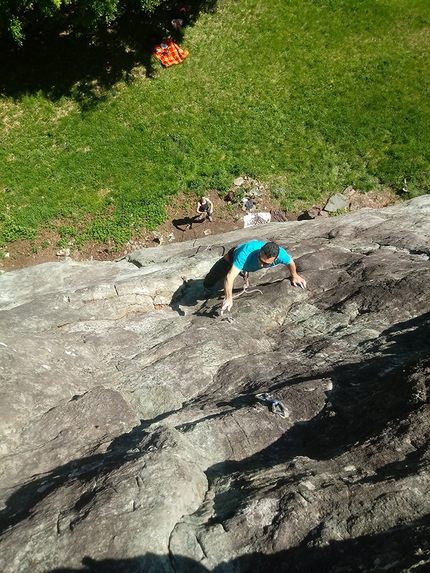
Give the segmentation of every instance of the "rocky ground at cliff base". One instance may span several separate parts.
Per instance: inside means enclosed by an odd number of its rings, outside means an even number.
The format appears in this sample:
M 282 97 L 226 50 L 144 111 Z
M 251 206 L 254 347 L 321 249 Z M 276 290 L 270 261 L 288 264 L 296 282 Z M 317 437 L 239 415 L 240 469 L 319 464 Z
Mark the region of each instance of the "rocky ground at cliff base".
M 342 216 L 276 223 L 137 250 L 119 261 L 51 262 L 0 275 L 0 570 L 6 573 L 73 573 L 86 571 L 116 573 L 235 573 L 269 570 L 275 573 L 341 573 L 360 572 L 423 573 L 430 569 L 430 402 L 430 195 L 381 209 L 358 209 Z M 230 322 L 220 315 L 222 289 L 206 294 L 201 281 L 213 263 L 231 246 L 254 238 L 276 241 L 288 250 L 308 284 L 306 291 L 292 286 L 282 265 L 251 274 L 251 288 L 261 290 L 235 299 Z M 266 392 L 282 402 L 288 414 L 283 418 L 257 396 Z
M 187 222 L 195 213 L 195 206 L 190 195 L 181 193 L 172 198 L 167 208 L 168 218 L 156 231 L 141 230 L 127 243 L 120 246 L 88 242 L 79 251 L 72 244 L 64 248 L 58 246 L 60 236 L 55 227 L 42 229 L 35 240 L 21 240 L 9 244 L 2 251 L 8 253 L 6 257 L 0 259 L 0 273 L 49 262 L 61 262 L 70 257 L 75 261 L 97 260 L 102 261 L 113 261 L 137 249 L 148 247 L 157 247 L 161 244 L 194 240 L 210 235 L 217 235 L 244 228 L 243 218 L 246 213 L 242 209 L 241 197 L 256 183 L 251 179 L 246 187 L 234 186 L 237 202 L 228 205 L 223 197 L 215 190 L 208 191 L 208 195 L 214 204 L 215 214 L 212 221 L 195 222 L 189 227 Z M 350 201 L 351 211 L 367 207 L 374 208 L 381 208 L 401 202 L 399 196 L 390 189 L 362 193 L 351 188 L 346 194 Z M 279 200 L 274 199 L 264 185 L 255 206 L 264 211 L 271 212 L 273 221 L 293 221 L 303 216 L 305 211 L 290 212 L 282 208 Z M 322 210 L 329 195 L 321 201 L 319 206 Z

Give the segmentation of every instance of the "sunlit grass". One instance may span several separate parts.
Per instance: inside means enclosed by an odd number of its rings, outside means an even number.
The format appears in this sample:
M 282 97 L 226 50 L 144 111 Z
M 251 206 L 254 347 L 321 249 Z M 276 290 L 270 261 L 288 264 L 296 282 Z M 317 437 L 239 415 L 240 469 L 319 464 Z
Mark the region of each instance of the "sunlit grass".
M 297 201 L 313 203 L 322 195 L 343 190 L 348 184 L 364 191 L 387 185 L 399 190 L 406 185 L 410 196 L 428 192 L 430 177 L 430 130 L 429 77 L 430 17 L 426 0 L 219 0 L 215 14 L 202 14 L 195 26 L 186 29 L 183 44 L 191 54 L 182 65 L 159 70 L 151 80 L 141 75 L 133 83 L 119 83 L 97 106 L 84 112 L 70 93 L 54 103 L 41 93 L 26 95 L 16 102 L 5 98 L 0 102 L 1 135 L 0 154 L 1 243 L 35 236 L 40 226 L 64 221 L 63 235 L 81 242 L 90 239 L 123 243 L 142 226 L 152 229 L 163 221 L 168 196 L 182 190 L 197 194 L 209 188 L 224 192 L 238 175 L 247 174 L 269 182 L 286 207 L 293 208 Z

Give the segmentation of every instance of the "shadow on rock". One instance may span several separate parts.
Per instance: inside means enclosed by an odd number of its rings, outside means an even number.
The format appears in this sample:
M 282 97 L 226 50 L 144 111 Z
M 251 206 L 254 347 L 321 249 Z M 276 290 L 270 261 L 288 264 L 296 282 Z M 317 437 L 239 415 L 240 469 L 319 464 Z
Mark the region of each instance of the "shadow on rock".
M 207 421 L 219 418 L 238 410 L 242 408 L 248 407 L 253 404 L 259 402 L 253 395 L 246 395 L 235 398 L 228 402 L 219 402 L 215 405 L 219 408 L 229 407 L 215 414 L 211 414 L 188 423 L 182 423 L 174 427 L 179 431 L 185 433 L 195 428 L 197 425 Z
M 203 285 L 203 279 L 191 279 L 187 280 L 184 280 L 182 285 L 174 292 L 171 299 L 170 306 L 177 313 L 182 316 L 186 314 L 182 307 L 196 308 L 194 314 L 201 316 L 215 317 L 217 313 L 214 307 L 212 299 L 218 299 L 220 292 L 215 289 L 206 290 Z
M 66 568 L 60 568 L 52 570 L 46 573 L 144 573 L 148 572 L 167 573 L 181 572 L 194 573 L 204 573 L 209 570 L 193 560 L 183 556 L 146 554 L 142 556 L 126 559 L 110 559 L 96 560 L 89 557 L 83 557 L 82 562 L 83 568 L 76 569 Z
M 304 573 L 310 571 L 317 571 L 321 573 L 347 573 L 353 571 L 408 571 L 412 570 L 421 573 L 428 572 L 430 568 L 428 557 L 430 525 L 430 518 L 427 514 L 423 519 L 418 520 L 396 527 L 390 528 L 380 533 L 356 537 L 345 540 L 335 540 L 331 539 L 321 547 L 313 544 L 313 538 L 318 536 L 318 531 L 311 531 L 298 547 L 267 557 L 275 562 L 272 571 L 295 573 Z
M 336 366 L 323 375 L 333 378 L 334 386 L 326 408 L 312 420 L 297 422 L 276 441 L 265 449 L 241 461 L 228 461 L 213 465 L 206 471 L 209 481 L 220 475 L 237 475 L 231 482 L 228 492 L 223 492 L 214 498 L 214 521 L 222 521 L 235 513 L 238 505 L 249 492 L 246 474 L 287 462 L 298 456 L 326 460 L 348 451 L 352 446 L 380 435 L 392 420 L 397 420 L 405 420 L 411 411 L 420 407 L 426 397 L 420 397 L 417 403 L 416 390 L 428 372 L 430 345 L 430 315 L 427 314 L 396 325 L 382 333 L 374 342 L 372 357 L 367 362 Z M 313 532 L 297 547 L 274 555 L 252 554 L 218 566 L 213 570 L 219 573 L 230 571 L 234 562 L 235 571 L 266 570 L 294 573 L 316 570 L 330 572 L 336 566 L 336 572 L 349 571 L 347 563 L 369 567 L 377 559 L 398 559 L 409 566 L 416 565 L 415 570 L 421 573 L 420 557 L 413 547 L 426 551 L 430 530 L 430 522 L 427 518 L 417 522 L 390 529 L 383 533 L 342 541 L 331 540 L 326 546 L 312 546 Z M 148 434 L 145 430 L 146 422 L 114 440 L 106 453 L 91 456 L 70 462 L 21 487 L 7 500 L 6 507 L 0 514 L 0 528 L 2 532 L 30 516 L 33 507 L 56 489 L 77 479 L 87 483 L 95 477 L 109 473 L 131 460 L 140 458 L 157 438 L 156 434 Z M 149 571 L 206 572 L 203 566 L 184 557 L 162 557 L 148 555 L 133 559 L 96 561 L 86 557 L 81 571 L 128 573 Z M 387 462 L 372 480 L 405 477 L 409 473 L 416 474 L 428 449 L 424 444 L 402 462 Z M 255 396 L 240 396 L 217 404 L 238 409 L 249 406 Z M 276 380 L 270 391 L 292 382 Z M 55 569 L 51 573 L 75 573 L 75 569 Z M 89 500 L 85 498 L 77 502 L 87 504 Z M 285 479 L 297 479 L 297 475 Z M 315 538 L 322 539 L 316 532 Z
M 229 461 L 213 465 L 208 471 L 209 478 L 228 472 L 240 474 L 270 467 L 275 464 L 288 462 L 297 456 L 304 456 L 317 460 L 327 460 L 340 455 L 358 443 L 363 443 L 370 438 L 381 434 L 392 420 L 404 420 L 410 412 L 420 406 L 416 399 L 417 387 L 424 384 L 423 380 L 428 373 L 425 364 L 429 363 L 430 343 L 430 313 L 396 325 L 384 331 L 374 343 L 372 358 L 364 362 L 341 365 L 325 372 L 323 376 L 333 380 L 333 389 L 323 410 L 311 420 L 297 422 L 270 446 L 241 461 Z M 276 380 L 268 390 L 272 392 L 313 378 L 313 377 L 284 381 Z M 403 471 L 414 473 L 419 460 L 415 458 L 413 468 L 404 467 Z M 380 339 L 386 339 L 385 347 L 379 349 Z M 421 379 L 414 371 L 420 363 Z M 386 471 L 393 472 L 391 467 Z
M 98 478 L 118 469 L 128 462 L 143 457 L 148 449 L 157 441 L 157 432 L 149 433 L 144 430 L 152 422 L 162 419 L 164 415 L 150 421 L 143 421 L 141 425 L 134 428 L 129 432 L 117 437 L 113 440 L 105 453 L 95 455 L 77 459 L 58 467 L 39 478 L 33 480 L 22 486 L 9 497 L 5 504 L 5 508 L 0 511 L 0 534 L 10 527 L 16 525 L 30 516 L 33 508 L 44 499 L 56 490 L 77 480 L 88 483 L 94 478 Z M 95 495 L 91 493 L 85 494 L 86 498 L 81 501 L 85 504 L 89 502 L 88 495 Z
M 184 310 L 180 307 L 195 307 L 194 315 L 212 318 L 218 317 L 221 309 L 221 304 L 224 298 L 224 282 L 221 278 L 211 289 L 206 289 L 203 283 L 205 279 L 191 279 L 184 280 L 182 285 L 173 293 L 170 303 L 170 307 L 181 315 L 185 315 Z M 260 289 L 253 286 L 248 290 L 243 286 L 238 285 L 233 290 L 233 295 L 235 299 L 242 297 L 240 301 L 253 296 L 264 295 Z M 262 287 L 274 284 L 284 280 L 275 277 L 273 281 L 257 283 L 257 286 Z
M 211 570 L 214 573 L 248 573 L 252 571 L 269 571 L 273 573 L 308 573 L 313 570 L 322 573 L 349 573 L 353 571 L 413 571 L 419 573 L 427 573 L 430 569 L 428 554 L 430 546 L 430 515 L 421 519 L 371 535 L 366 535 L 344 540 L 330 540 L 322 547 L 313 544 L 313 540 L 318 532 L 312 532 L 296 547 L 272 554 L 252 553 L 221 563 Z M 98 561 L 86 556 L 82 561 L 83 568 L 57 568 L 45 573 L 144 573 L 148 572 L 167 573 L 205 573 L 209 570 L 203 565 L 192 559 L 179 555 L 162 556 L 151 554 L 128 559 L 107 559 Z

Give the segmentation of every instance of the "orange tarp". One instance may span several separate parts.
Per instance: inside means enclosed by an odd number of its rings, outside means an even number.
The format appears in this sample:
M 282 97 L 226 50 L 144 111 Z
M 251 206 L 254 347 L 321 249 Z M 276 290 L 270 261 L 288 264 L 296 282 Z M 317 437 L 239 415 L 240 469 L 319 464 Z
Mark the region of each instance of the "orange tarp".
M 182 63 L 185 58 L 189 55 L 188 51 L 183 49 L 170 38 L 163 41 L 159 45 L 155 46 L 152 52 L 155 57 L 164 65 L 162 66 L 168 67 L 174 64 L 178 64 Z

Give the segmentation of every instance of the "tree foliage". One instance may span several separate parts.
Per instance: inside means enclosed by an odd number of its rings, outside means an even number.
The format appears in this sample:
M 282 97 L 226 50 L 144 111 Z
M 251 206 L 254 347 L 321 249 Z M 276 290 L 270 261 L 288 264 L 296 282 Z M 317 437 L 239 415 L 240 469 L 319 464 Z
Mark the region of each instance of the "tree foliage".
M 118 16 L 128 10 L 132 10 L 147 14 L 153 13 L 157 7 L 166 4 L 169 0 L 0 0 L 0 35 L 12 37 L 18 44 L 22 44 L 25 38 L 26 29 L 30 26 L 36 26 L 42 30 L 44 26 L 54 22 L 64 22 L 69 27 L 79 27 L 91 30 L 96 28 L 102 24 L 109 24 Z

